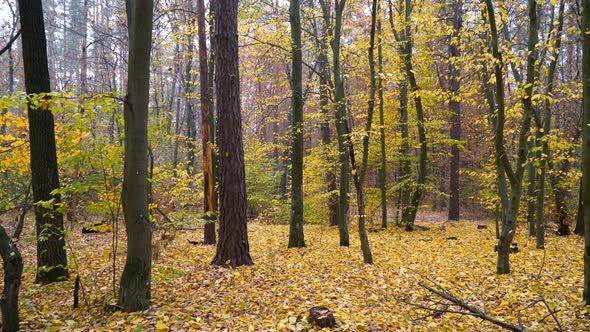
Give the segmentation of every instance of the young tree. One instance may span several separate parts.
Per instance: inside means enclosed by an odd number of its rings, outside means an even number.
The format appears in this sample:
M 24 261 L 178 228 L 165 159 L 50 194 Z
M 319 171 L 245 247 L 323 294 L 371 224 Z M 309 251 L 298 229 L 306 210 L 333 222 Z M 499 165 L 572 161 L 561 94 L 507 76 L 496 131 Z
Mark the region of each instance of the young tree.
M 427 150 L 426 135 L 424 123 L 425 119 L 421 95 L 417 93 L 420 89 L 417 83 L 413 66 L 413 43 L 411 18 L 412 20 L 413 5 L 411 0 L 406 0 L 400 3 L 403 13 L 403 20 L 404 26 L 398 33 L 394 27 L 392 2 L 389 0 L 389 8 L 390 24 L 396 40 L 399 44 L 399 50 L 404 72 L 404 77 L 403 82 L 400 82 L 400 114 L 402 138 L 402 149 L 401 147 L 402 160 L 400 169 L 403 182 L 409 180 L 411 173 L 411 166 L 409 156 L 408 108 L 408 93 L 412 92 L 415 106 L 418 134 L 418 138 L 420 145 L 418 157 L 418 172 L 415 188 L 411 194 L 407 185 L 404 185 L 401 192 L 402 212 L 401 222 L 409 232 L 413 230 L 417 212 L 425 190 L 427 166 Z
M 32 98 L 39 98 L 32 102 L 28 102 L 28 110 L 30 145 L 30 154 L 33 196 L 35 202 L 45 202 L 49 204 L 35 204 L 35 220 L 37 240 L 37 271 L 36 282 L 45 284 L 67 279 L 68 275 L 62 214 L 56 207 L 61 203 L 61 197 L 53 191 L 60 188 L 58 172 L 54 126 L 54 117 L 48 106 L 48 98 L 45 94 L 50 93 L 50 85 L 45 30 L 42 4 L 42 0 L 19 0 L 19 11 L 21 23 L 23 66 L 25 73 L 25 85 L 27 94 Z
M 120 282 L 119 305 L 123 311 L 132 312 L 149 308 L 151 293 L 152 237 L 153 225 L 149 218 L 148 201 L 148 182 L 147 178 L 148 164 L 148 141 L 147 134 L 152 33 L 153 1 L 126 0 L 126 6 L 129 37 L 128 74 L 128 91 L 124 109 L 125 134 L 124 139 L 124 165 L 122 201 L 127 237 L 127 254 L 126 261 Z
M 291 133 L 292 138 L 291 157 L 291 209 L 289 239 L 288 247 L 305 247 L 303 227 L 303 159 L 304 155 L 303 136 L 303 106 L 302 71 L 302 54 L 300 0 L 290 0 L 290 19 L 292 47 L 292 60 L 291 79 L 292 101 L 291 99 L 292 115 Z
M 451 149 L 450 178 L 450 191 L 448 216 L 449 220 L 459 220 L 460 216 L 460 184 L 459 180 L 460 154 L 459 146 L 457 141 L 461 140 L 461 106 L 459 94 L 460 86 L 460 77 L 459 68 L 456 62 L 460 56 L 460 34 L 463 23 L 463 0 L 454 0 L 451 5 L 450 8 L 453 29 L 451 34 L 448 39 L 449 61 L 449 86 L 451 94 L 449 102 L 449 109 L 451 113 L 451 121 L 450 137 L 453 142 Z
M 347 116 L 344 83 L 341 71 L 340 57 L 340 53 L 342 22 L 342 18 L 346 0 L 334 0 L 334 18 L 331 20 L 331 14 L 330 3 L 324 0 L 319 1 L 321 6 L 325 24 L 328 28 L 328 36 L 331 41 L 332 57 L 333 66 L 332 71 L 334 86 L 334 98 L 338 147 L 339 164 L 340 168 L 339 176 L 339 204 L 337 214 L 340 242 L 340 246 L 349 246 L 348 216 L 349 202 L 348 196 L 350 177 L 350 158 L 347 143 L 346 133 L 347 129 Z
M 518 148 L 517 159 L 515 167 L 510 163 L 504 141 L 505 113 L 505 81 L 503 75 L 503 58 L 499 50 L 499 41 L 494 8 L 492 0 L 485 0 L 487 11 L 487 17 L 490 29 L 492 55 L 495 61 L 494 66 L 495 83 L 496 87 L 495 96 L 496 102 L 494 115 L 495 119 L 495 134 L 494 141 L 498 187 L 501 204 L 502 225 L 497 247 L 498 256 L 497 263 L 497 274 L 504 274 L 510 273 L 509 257 L 511 244 L 516 232 L 516 224 L 522 192 L 522 187 L 527 150 L 527 140 L 529 133 L 533 108 L 532 101 L 533 87 L 535 83 L 537 54 L 535 50 L 538 38 L 537 31 L 537 17 L 536 0 L 528 0 L 529 24 L 529 31 L 527 69 L 527 76 L 522 101 L 524 112 L 522 117 L 518 141 Z
M 240 97 L 240 92 L 237 21 L 238 11 L 238 0 L 215 0 L 215 39 L 216 43 L 215 64 L 223 64 L 215 67 L 215 78 L 218 121 L 219 145 L 219 238 L 216 254 L 211 264 L 231 267 L 254 264 L 249 253 L 247 226 L 247 203 L 245 183 L 245 174 Z
M 204 227 L 204 244 L 216 244 L 215 226 L 214 219 L 212 215 L 215 211 L 214 194 L 213 159 L 213 148 L 212 133 L 214 129 L 213 122 L 213 115 L 211 108 L 209 89 L 209 77 L 206 40 L 207 36 L 205 28 L 205 8 L 203 0 L 197 0 L 197 13 L 198 35 L 199 57 L 200 85 L 200 93 L 202 120 L 202 138 L 203 160 L 204 186 L 204 208 L 206 223 Z
M 583 9 L 582 24 L 583 46 L 583 118 L 583 147 L 582 164 L 583 182 L 584 226 L 584 237 L 585 241 L 584 252 L 584 286 L 583 299 L 586 305 L 590 305 L 590 0 L 584 0 L 582 3 Z
M 387 178 L 386 157 L 386 149 L 385 140 L 386 136 L 385 132 L 384 109 L 383 80 L 383 58 L 382 35 L 382 25 L 381 16 L 378 14 L 377 21 L 377 36 L 378 58 L 377 62 L 378 66 L 377 85 L 379 104 L 380 145 L 380 156 L 379 179 L 380 196 L 381 200 L 382 225 L 383 229 L 387 227 L 387 193 L 386 182 Z M 377 5 L 377 12 L 381 12 L 381 1 L 379 1 Z

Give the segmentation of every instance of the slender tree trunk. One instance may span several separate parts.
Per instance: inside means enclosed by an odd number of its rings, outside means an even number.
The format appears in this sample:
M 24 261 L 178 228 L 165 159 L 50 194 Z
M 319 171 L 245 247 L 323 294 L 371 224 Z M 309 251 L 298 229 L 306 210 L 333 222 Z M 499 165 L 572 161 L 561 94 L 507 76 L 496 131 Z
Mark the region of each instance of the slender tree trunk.
M 292 93 L 291 110 L 292 114 L 291 133 L 292 138 L 291 157 L 291 209 L 289 239 L 288 247 L 305 247 L 303 227 L 303 159 L 304 155 L 303 136 L 303 110 L 302 65 L 302 52 L 301 29 L 300 4 L 299 0 L 290 0 L 290 16 L 292 54 L 291 85 Z
M 529 17 L 532 17 L 529 32 L 527 67 L 527 78 L 525 92 L 522 100 L 524 107 L 524 113 L 521 121 L 516 164 L 516 170 L 514 170 L 508 158 L 504 143 L 505 109 L 505 96 L 503 72 L 503 59 L 499 51 L 499 43 L 494 8 L 491 0 L 485 0 L 490 30 L 490 37 L 492 55 L 495 60 L 494 69 L 496 89 L 496 107 L 490 106 L 494 110 L 495 120 L 494 126 L 495 132 L 494 142 L 499 194 L 501 200 L 502 222 L 497 248 L 498 255 L 497 266 L 497 274 L 510 274 L 510 266 L 509 259 L 510 247 L 516 231 L 516 224 L 522 191 L 522 183 L 527 152 L 527 141 L 530 129 L 532 111 L 532 94 L 535 81 L 535 63 L 537 57 L 535 47 L 537 43 L 536 18 L 536 0 L 529 0 Z M 508 191 L 508 181 L 511 185 Z
M 346 133 L 347 119 L 346 104 L 343 77 L 342 77 L 340 61 L 340 53 L 342 18 L 346 0 L 335 0 L 335 6 L 333 24 L 330 35 L 333 60 L 333 75 L 335 94 L 336 124 L 340 170 L 339 173 L 340 178 L 339 187 L 339 203 L 337 216 L 340 239 L 340 246 L 349 246 L 348 216 L 349 202 L 348 196 L 350 177 L 350 159 L 347 143 Z M 329 10 L 325 0 L 320 0 L 321 5 L 325 22 L 329 25 L 330 19 Z
M 328 197 L 329 226 L 338 226 L 338 214 L 339 202 L 337 190 L 336 171 L 334 166 L 335 161 L 330 153 L 330 147 L 332 143 L 331 133 L 329 121 L 330 117 L 329 94 L 330 88 L 330 72 L 328 54 L 328 33 L 327 22 L 323 22 L 321 29 L 321 35 L 317 37 L 319 41 L 320 51 L 318 57 L 320 77 L 319 76 L 320 92 L 319 101 L 322 114 L 322 121 L 320 127 L 322 139 L 322 143 L 324 147 L 326 162 L 329 166 L 326 171 L 325 182 L 327 183 Z
M 9 237 L 2 226 L 0 226 L 0 255 L 3 259 L 4 285 L 3 295 L 0 300 L 0 304 L 2 316 L 2 331 L 7 332 L 16 332 L 19 328 L 19 304 L 18 300 L 23 266 L 23 261 L 20 253 L 17 247 Z
M 203 176 L 204 174 L 204 210 L 206 222 L 204 229 L 204 244 L 216 244 L 215 225 L 215 219 L 214 214 L 216 210 L 214 199 L 213 155 L 213 145 L 212 136 L 213 130 L 212 121 L 213 114 L 211 111 L 209 77 L 207 54 L 205 19 L 205 8 L 203 0 L 197 0 L 198 41 L 199 49 L 200 90 L 202 122 Z
M 188 34 L 187 39 L 186 62 L 185 66 L 184 83 L 186 120 L 187 146 L 187 161 L 186 170 L 191 174 L 196 174 L 196 163 L 195 159 L 196 141 L 196 124 L 195 113 L 193 109 L 193 99 L 192 95 L 193 89 L 193 77 L 192 73 L 193 69 L 194 41 L 192 34 Z
M 30 102 L 28 106 L 28 110 L 30 145 L 30 150 L 33 196 L 34 202 L 49 201 L 53 200 L 52 208 L 47 208 L 40 204 L 35 205 L 35 215 L 37 242 L 37 271 L 36 282 L 44 284 L 67 279 L 68 275 L 62 213 L 54 207 L 62 201 L 59 194 L 52 194 L 53 191 L 60 188 L 58 172 L 54 126 L 54 118 L 52 112 L 48 110 L 48 98 L 39 96 L 37 101 L 41 103 L 41 107 L 35 107 Z M 23 61 L 25 74 L 25 85 L 27 94 L 44 94 L 50 92 L 50 85 L 43 12 L 41 0 L 19 1 L 19 11 L 21 23 Z
M 152 42 L 152 31 L 153 1 L 126 0 L 129 32 L 128 89 L 127 98 L 124 109 L 125 130 L 124 149 L 125 147 L 122 201 L 127 237 L 127 252 L 126 261 L 121 278 L 118 304 L 125 312 L 131 312 L 148 309 L 150 303 L 151 293 L 152 237 L 153 225 L 149 218 L 148 201 L 148 139 L 147 135 L 150 71 L 150 54 Z
M 387 228 L 387 197 L 386 182 L 387 178 L 386 157 L 385 132 L 384 113 L 383 78 L 382 80 L 383 71 L 382 31 L 381 15 L 379 15 L 377 19 L 377 27 L 378 67 L 377 85 L 379 101 L 379 114 L 380 136 L 380 159 L 379 178 L 379 182 L 381 205 L 381 214 L 382 220 L 381 224 L 382 228 Z M 377 12 L 381 12 L 381 1 L 378 4 Z
M 584 286 L 583 299 L 586 305 L 590 305 L 590 0 L 583 0 L 582 4 L 583 10 L 582 24 L 583 46 L 583 112 L 584 116 L 583 129 L 583 152 L 582 157 L 583 189 L 584 223 L 584 236 L 585 240 L 584 253 Z
M 551 103 L 547 98 L 544 105 L 545 109 L 543 120 L 543 129 L 540 133 L 541 156 L 540 161 L 540 173 L 537 180 L 538 186 L 537 198 L 536 203 L 537 207 L 536 222 L 536 244 L 538 249 L 544 248 L 545 226 L 544 214 L 545 184 L 545 179 L 547 172 L 547 164 L 552 167 L 553 163 L 547 160 L 550 154 L 549 146 L 548 142 L 545 138 L 549 133 L 551 129 L 552 114 L 551 113 Z M 545 93 L 546 96 L 553 96 L 554 78 L 561 47 L 561 35 L 563 27 L 565 0 L 560 1 L 557 26 L 554 42 L 552 46 L 553 50 L 547 78 L 548 83 Z M 566 211 L 563 199 L 562 191 L 558 188 L 560 184 L 554 176 L 549 176 L 553 185 L 553 189 L 558 217 L 558 232 L 569 234 L 569 227 L 565 222 Z M 562 166 L 567 166 L 567 162 Z
M 450 179 L 449 183 L 450 187 L 449 207 L 448 216 L 449 220 L 459 220 L 460 216 L 460 184 L 459 180 L 460 158 L 460 152 L 458 142 L 461 138 L 461 106 L 459 93 L 460 87 L 460 74 L 459 69 L 456 63 L 461 55 L 459 47 L 460 35 L 463 23 L 463 4 L 462 0 L 455 0 L 452 4 L 451 9 L 453 13 L 453 31 L 449 40 L 449 51 L 450 55 L 449 64 L 449 76 L 451 97 L 449 103 L 449 109 L 451 113 L 451 121 L 450 137 L 453 142 L 451 148 Z
M 536 236 L 536 230 L 535 228 L 536 224 L 535 213 L 536 209 L 535 204 L 536 197 L 535 192 L 537 190 L 536 183 L 536 169 L 534 163 L 530 160 L 527 167 L 527 176 L 528 174 L 527 183 L 528 187 L 527 192 L 527 215 L 528 235 L 531 237 Z M 532 149 L 535 145 L 536 140 L 534 141 L 531 140 L 529 143 L 529 159 L 530 159 L 536 156 Z
M 424 112 L 421 98 L 418 92 L 420 88 L 418 87 L 413 68 L 412 54 L 413 50 L 412 29 L 410 22 L 413 9 L 412 0 L 405 0 L 405 34 L 404 47 L 405 51 L 402 54 L 405 72 L 409 87 L 414 97 L 414 102 L 416 110 L 418 133 L 418 139 L 420 144 L 419 153 L 418 178 L 417 177 L 416 187 L 412 193 L 409 206 L 402 211 L 402 222 L 405 226 L 406 230 L 411 231 L 414 229 L 415 218 L 425 189 L 426 175 L 427 150 L 426 137 L 424 125 Z
M 219 118 L 219 169 L 220 175 L 219 240 L 215 257 L 211 264 L 225 266 L 253 265 L 249 252 L 247 226 L 247 203 L 245 183 L 245 174 L 240 101 L 239 64 L 238 49 L 238 0 L 215 0 L 215 14 L 216 64 L 225 64 L 216 68 L 215 75 L 218 120 Z

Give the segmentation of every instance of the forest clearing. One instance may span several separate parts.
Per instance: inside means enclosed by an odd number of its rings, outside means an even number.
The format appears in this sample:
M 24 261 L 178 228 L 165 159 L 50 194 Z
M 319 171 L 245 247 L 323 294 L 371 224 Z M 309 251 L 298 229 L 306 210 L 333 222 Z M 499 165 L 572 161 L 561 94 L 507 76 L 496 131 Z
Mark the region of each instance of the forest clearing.
M 210 265 L 215 247 L 189 244 L 198 239 L 194 231 L 179 231 L 154 263 L 152 281 L 152 306 L 146 311 L 135 313 L 114 313 L 105 308 L 112 304 L 112 260 L 109 256 L 112 234 L 72 234 L 70 254 L 75 255 L 81 278 L 84 291 L 79 301 L 88 304 L 72 310 L 74 281 L 41 286 L 34 284 L 34 238 L 30 229 L 21 242 L 25 263 L 21 313 L 23 330 L 74 331 L 102 330 L 141 331 L 209 331 L 218 330 L 241 331 L 269 331 L 310 330 L 306 317 L 311 307 L 321 305 L 332 310 L 337 321 L 336 331 L 386 331 L 397 330 L 420 331 L 447 330 L 474 331 L 496 331 L 499 327 L 477 318 L 450 313 L 441 314 L 439 318 L 425 317 L 434 314 L 406 303 L 440 308 L 427 300 L 441 301 L 420 287 L 417 283 L 434 281 L 465 302 L 486 310 L 491 315 L 518 326 L 518 314 L 528 331 L 556 330 L 558 326 L 540 299 L 545 299 L 560 322 L 562 331 L 584 331 L 590 328 L 590 309 L 580 303 L 582 259 L 579 253 L 584 242 L 576 236 L 564 237 L 549 235 L 546 250 L 534 250 L 534 242 L 522 230 L 515 239 L 522 251 L 512 256 L 514 273 L 499 277 L 494 274 L 495 256 L 493 249 L 496 242 L 492 223 L 486 223 L 487 229 L 476 229 L 481 220 L 438 223 L 418 223 L 430 230 L 410 233 L 394 228 L 370 232 L 375 258 L 374 265 L 363 265 L 357 238 L 353 235 L 350 248 L 338 246 L 336 228 L 326 226 L 306 226 L 307 247 L 295 250 L 287 249 L 288 226 L 250 223 L 251 254 L 256 265 L 228 270 Z M 124 248 L 120 248 L 118 262 L 122 264 Z

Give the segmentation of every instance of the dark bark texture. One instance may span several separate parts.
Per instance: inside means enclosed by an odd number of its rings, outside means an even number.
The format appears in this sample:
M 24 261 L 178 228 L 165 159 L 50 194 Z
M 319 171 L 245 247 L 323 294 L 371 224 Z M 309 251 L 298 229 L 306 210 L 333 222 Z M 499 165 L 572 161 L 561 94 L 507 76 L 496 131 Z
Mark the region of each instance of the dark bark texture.
M 301 22 L 300 5 L 299 0 L 290 0 L 290 16 L 292 48 L 292 58 L 291 81 L 292 98 L 291 103 L 292 118 L 291 133 L 292 138 L 291 155 L 291 205 L 290 226 L 288 247 L 305 247 L 303 227 L 303 159 L 304 155 L 303 134 L 303 99 L 302 76 L 303 69 L 302 62 Z
M 128 92 L 124 110 L 125 130 L 124 147 L 125 151 L 122 201 L 127 237 L 127 252 L 126 261 L 120 282 L 119 305 L 123 311 L 131 312 L 148 309 L 150 303 L 151 293 L 152 239 L 153 225 L 149 218 L 148 201 L 148 139 L 147 134 L 150 72 L 150 57 L 152 33 L 153 1 L 127 0 L 127 6 L 129 29 Z
M 54 126 L 54 117 L 47 105 L 48 101 L 47 97 L 38 97 L 39 106 L 35 107 L 33 103 L 29 103 L 28 110 L 33 198 L 34 202 L 47 201 L 53 200 L 54 207 L 62 201 L 59 194 L 52 195 L 51 192 L 60 187 L 58 172 Z M 28 1 L 20 0 L 19 6 L 22 34 L 22 47 L 26 92 L 31 96 L 50 92 L 50 84 L 45 31 L 42 4 L 41 0 L 34 0 Z M 62 213 L 53 208 L 46 208 L 38 204 L 35 208 L 35 220 L 37 240 L 37 271 L 36 282 L 44 284 L 67 279 L 68 275 Z
M 216 64 L 224 64 L 216 67 L 215 74 L 216 98 L 219 140 L 219 240 L 216 254 L 211 264 L 231 267 L 254 264 L 249 253 L 247 226 L 247 202 L 245 182 L 245 174 L 240 97 L 239 67 L 237 23 L 238 5 L 238 0 L 215 0 L 215 14 Z
M 23 267 L 23 261 L 19 250 L 6 233 L 4 228 L 0 225 L 0 255 L 3 259 L 4 279 L 4 286 L 3 295 L 0 300 L 0 304 L 2 316 L 2 332 L 8 332 L 18 331 L 19 326 L 18 303 L 19 292 Z

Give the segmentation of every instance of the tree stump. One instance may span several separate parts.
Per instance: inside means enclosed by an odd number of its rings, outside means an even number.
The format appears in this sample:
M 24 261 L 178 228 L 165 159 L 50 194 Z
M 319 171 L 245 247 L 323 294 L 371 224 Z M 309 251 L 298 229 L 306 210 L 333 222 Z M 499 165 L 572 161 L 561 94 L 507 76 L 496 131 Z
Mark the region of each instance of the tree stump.
M 314 324 L 319 328 L 331 328 L 335 326 L 336 322 L 332 312 L 326 307 L 320 306 L 315 306 L 310 309 L 308 319 L 309 323 Z

